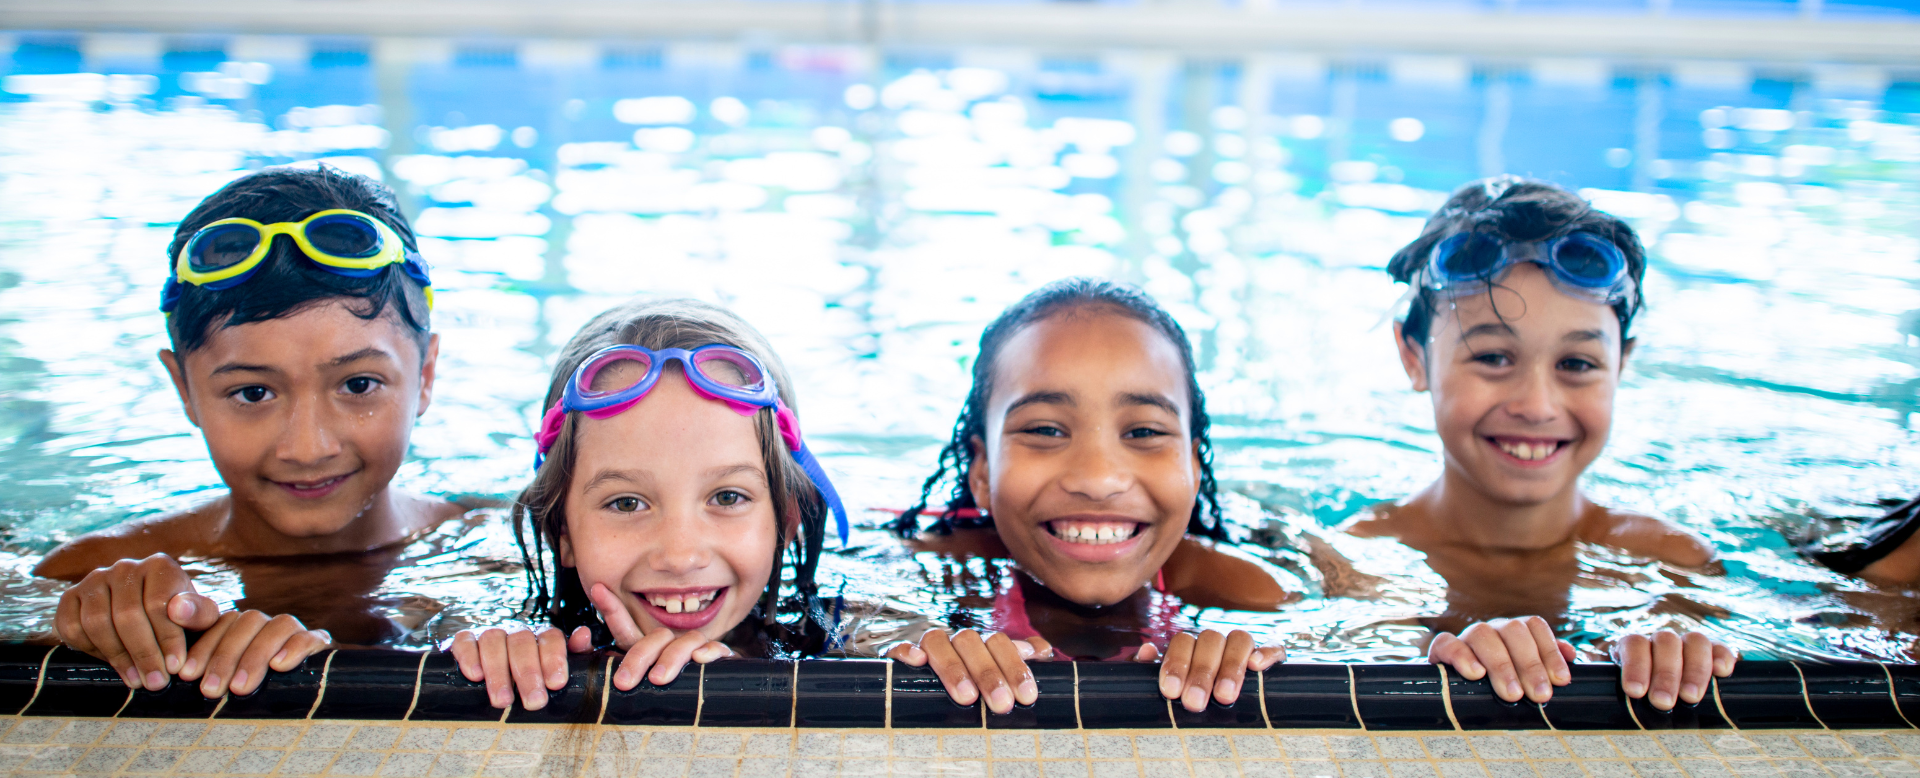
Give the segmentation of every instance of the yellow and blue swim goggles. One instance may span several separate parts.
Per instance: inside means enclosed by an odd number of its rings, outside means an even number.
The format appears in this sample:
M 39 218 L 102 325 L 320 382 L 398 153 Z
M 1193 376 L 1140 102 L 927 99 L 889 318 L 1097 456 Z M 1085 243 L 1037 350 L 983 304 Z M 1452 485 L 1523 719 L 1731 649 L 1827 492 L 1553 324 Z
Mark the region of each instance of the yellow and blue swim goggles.
M 406 274 L 424 286 L 429 309 L 433 298 L 427 266 L 418 253 L 410 249 L 388 225 L 365 213 L 344 209 L 322 210 L 300 221 L 265 224 L 246 218 L 220 219 L 201 228 L 185 243 L 174 263 L 173 272 L 164 289 L 161 310 L 171 314 L 186 283 L 215 291 L 235 287 L 249 279 L 269 254 L 275 236 L 284 235 L 292 239 L 304 255 L 322 270 L 346 277 L 370 278 L 391 264 L 400 264 Z

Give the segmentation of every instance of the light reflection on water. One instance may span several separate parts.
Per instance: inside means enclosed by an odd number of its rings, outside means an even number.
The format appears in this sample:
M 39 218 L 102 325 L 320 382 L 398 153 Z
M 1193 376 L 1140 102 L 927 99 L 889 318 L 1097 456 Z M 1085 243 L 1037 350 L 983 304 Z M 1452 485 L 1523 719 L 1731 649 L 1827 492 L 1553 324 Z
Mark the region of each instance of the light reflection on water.
M 1789 81 L 1705 86 L 1647 76 L 1569 85 L 1537 77 L 1406 83 L 1352 68 L 1269 79 L 1204 63 L 1123 73 L 1068 67 L 1027 73 L 975 68 L 865 72 L 829 52 L 739 70 L 549 71 L 518 67 L 222 67 L 190 78 L 62 75 L 8 79 L 0 115 L 0 519 L 7 523 L 5 632 L 42 630 L 58 586 L 29 579 L 32 555 L 78 533 L 205 500 L 219 483 L 152 353 L 166 342 L 155 305 L 172 223 L 239 170 L 313 159 L 386 178 L 406 199 L 441 291 L 434 324 L 443 337 L 441 380 L 400 482 L 430 492 L 500 499 L 522 484 L 552 351 L 586 318 L 632 293 L 684 294 L 730 304 L 770 336 L 795 375 L 809 432 L 856 509 L 909 505 L 964 394 L 971 347 L 985 321 L 1036 285 L 1070 274 L 1110 274 L 1143 284 L 1196 338 L 1234 521 L 1293 547 L 1267 553 L 1309 597 L 1283 615 L 1189 611 L 1194 624 L 1250 627 L 1322 658 L 1410 657 L 1446 586 L 1403 547 L 1326 531 L 1368 504 L 1414 492 L 1439 471 L 1428 400 L 1408 391 L 1382 320 L 1400 292 L 1379 268 L 1453 185 L 1492 169 L 1539 174 L 1576 188 L 1640 228 L 1653 254 L 1644 316 L 1609 449 L 1586 482 L 1602 502 L 1673 518 L 1708 535 L 1722 551 L 1727 576 L 1691 575 L 1588 549 L 1571 599 L 1577 638 L 1702 619 L 1745 649 L 1784 655 L 1904 656 L 1916 630 L 1905 617 L 1892 637 L 1857 616 L 1885 603 L 1791 556 L 1781 535 L 1920 485 L 1910 414 L 1920 410 L 1915 387 L 1920 144 L 1910 86 L 1851 96 Z M 847 595 L 948 622 L 1003 584 L 1003 567 L 907 554 L 864 510 L 865 529 L 824 567 Z M 495 520 L 461 561 L 394 575 L 387 588 L 420 645 L 466 624 L 504 619 L 514 605 L 517 556 Z M 1368 596 L 1326 596 L 1303 531 L 1355 562 Z M 202 582 L 234 596 L 238 579 L 211 566 Z

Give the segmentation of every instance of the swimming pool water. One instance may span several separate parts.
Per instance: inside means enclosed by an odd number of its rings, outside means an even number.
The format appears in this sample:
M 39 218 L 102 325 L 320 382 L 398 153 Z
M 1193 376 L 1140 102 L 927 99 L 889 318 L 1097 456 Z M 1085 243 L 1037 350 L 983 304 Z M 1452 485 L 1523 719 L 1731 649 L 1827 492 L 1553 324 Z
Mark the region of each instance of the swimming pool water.
M 1587 549 L 1568 598 L 1570 631 L 1582 641 L 1630 627 L 1702 623 L 1756 655 L 1906 658 L 1919 629 L 1901 601 L 1797 561 L 1782 537 L 1920 487 L 1913 421 L 1920 408 L 1920 238 L 1920 86 L 1885 71 L 1723 63 L 1493 62 L 1395 57 L 1339 62 L 1282 55 L 1221 63 L 1127 51 L 1098 57 L 661 43 L 605 46 L 557 63 L 527 43 L 423 42 L 409 52 L 328 38 L 281 49 L 214 44 L 145 61 L 86 55 L 73 35 L 18 38 L 0 105 L 0 507 L 7 545 L 0 634 L 42 631 L 60 585 L 30 578 L 33 556 L 76 534 L 206 500 L 220 484 L 153 354 L 166 343 L 156 304 L 171 227 L 200 198 L 245 169 L 318 161 L 379 176 L 400 192 L 434 268 L 443 346 L 439 386 L 399 481 L 410 489 L 484 499 L 508 498 L 526 478 L 539 402 L 554 351 L 587 317 L 632 294 L 685 294 L 731 305 L 768 334 L 794 374 L 808 431 L 863 528 L 824 574 L 849 599 L 892 606 L 873 622 L 978 620 L 1007 571 L 997 563 L 909 554 L 876 525 L 913 500 L 960 403 L 979 327 L 1024 292 L 1065 274 L 1106 274 L 1143 284 L 1194 336 L 1214 417 L 1219 466 L 1237 532 L 1280 541 L 1267 555 L 1307 598 L 1281 615 L 1187 611 L 1194 624 L 1248 626 L 1304 655 L 1341 659 L 1410 657 L 1446 587 L 1405 548 L 1327 531 L 1369 504 L 1410 494 L 1439 472 L 1428 399 L 1407 390 L 1384 322 L 1400 293 L 1380 268 L 1452 186 L 1486 173 L 1513 172 L 1557 180 L 1637 225 L 1652 252 L 1644 314 L 1609 448 L 1585 483 L 1605 503 L 1670 517 L 1708 535 L 1722 551 L 1726 575 L 1691 574 Z M 413 647 L 510 614 L 519 599 L 517 556 L 495 513 L 470 534 L 413 549 L 436 564 L 393 576 L 385 589 Z M 1305 532 L 1356 565 L 1329 593 Z M 204 563 L 205 585 L 238 597 L 237 573 Z

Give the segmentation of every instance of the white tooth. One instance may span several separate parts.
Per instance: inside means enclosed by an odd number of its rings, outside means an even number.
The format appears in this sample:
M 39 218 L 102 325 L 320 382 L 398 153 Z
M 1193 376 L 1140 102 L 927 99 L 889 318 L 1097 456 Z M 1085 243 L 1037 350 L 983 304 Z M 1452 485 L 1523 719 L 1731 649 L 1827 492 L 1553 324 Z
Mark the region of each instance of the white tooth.
M 1520 443 L 1516 445 L 1516 451 L 1515 456 L 1523 460 L 1533 460 L 1533 449 L 1531 445 L 1526 443 Z
M 1102 541 L 1111 541 L 1117 537 L 1117 531 L 1115 527 L 1111 525 L 1102 525 L 1099 530 L 1099 536 Z
M 684 601 L 678 596 L 669 599 L 666 609 L 668 613 L 678 614 L 683 612 L 683 605 Z

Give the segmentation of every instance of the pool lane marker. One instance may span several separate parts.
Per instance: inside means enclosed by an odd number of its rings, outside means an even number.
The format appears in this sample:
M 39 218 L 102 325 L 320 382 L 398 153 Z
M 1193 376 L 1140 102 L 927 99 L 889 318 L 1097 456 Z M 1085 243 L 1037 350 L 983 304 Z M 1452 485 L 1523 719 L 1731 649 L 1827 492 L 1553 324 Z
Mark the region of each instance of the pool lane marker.
M 1349 677 L 1349 689 L 1350 703 L 1356 720 L 1364 732 L 1368 729 L 1357 703 L 1357 681 L 1353 663 L 1347 663 L 1346 667 Z
M 1437 668 L 1440 679 L 1443 703 L 1446 714 L 1455 731 L 1464 731 L 1458 721 L 1454 711 L 1451 695 L 1449 676 L 1445 664 L 1437 664 L 1432 665 Z
M 61 646 L 55 645 L 47 650 L 42 659 L 37 676 L 35 689 L 29 700 L 15 715 L 23 715 L 30 710 L 40 694 L 43 687 L 46 673 L 52 655 Z
M 1811 704 L 1804 673 L 1796 662 L 1789 662 L 1799 678 L 1803 702 L 1809 713 L 1823 729 L 1831 730 L 1820 717 Z M 1716 704 L 1720 703 L 1716 684 Z M 1721 705 L 1723 718 L 1727 718 L 1723 705 Z
M 321 678 L 315 700 L 304 718 L 310 721 L 314 717 L 326 693 L 331 664 L 335 656 L 340 653 L 337 649 L 329 653 L 323 665 Z
M 405 721 L 410 720 L 412 714 L 416 709 L 424 674 L 424 665 L 432 652 L 422 652 L 421 657 L 416 669 L 416 677 L 408 710 L 401 720 Z
M 1887 665 L 1883 662 L 1875 662 L 1880 666 L 1887 678 L 1889 686 L 1889 696 L 1893 703 L 1896 712 L 1909 727 L 1920 728 L 1915 726 L 1912 720 L 1907 717 L 1900 703 L 1895 686 L 1895 682 Z

